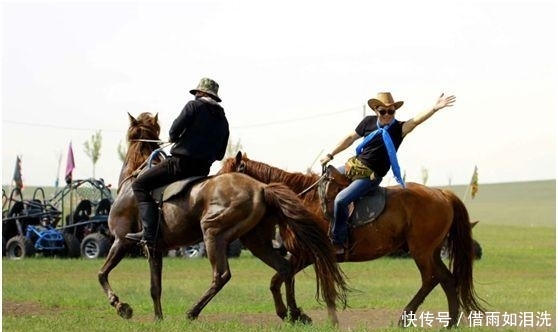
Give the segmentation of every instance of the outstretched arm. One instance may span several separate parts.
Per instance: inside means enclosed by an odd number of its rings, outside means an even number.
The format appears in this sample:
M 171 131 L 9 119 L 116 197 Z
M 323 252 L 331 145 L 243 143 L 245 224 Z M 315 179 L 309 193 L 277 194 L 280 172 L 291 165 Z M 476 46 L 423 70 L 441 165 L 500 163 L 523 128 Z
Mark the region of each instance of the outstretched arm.
M 331 161 L 336 154 L 343 151 L 347 148 L 351 146 L 355 141 L 361 137 L 360 135 L 355 132 L 352 132 L 341 140 L 333 150 L 324 157 L 320 159 L 321 164 L 324 165 Z
M 420 124 L 429 118 L 435 113 L 440 110 L 446 107 L 452 107 L 456 99 L 457 98 L 453 95 L 445 97 L 443 92 L 433 107 L 419 114 L 413 118 L 407 121 L 403 124 L 402 131 L 403 136 L 405 136 L 409 133 Z

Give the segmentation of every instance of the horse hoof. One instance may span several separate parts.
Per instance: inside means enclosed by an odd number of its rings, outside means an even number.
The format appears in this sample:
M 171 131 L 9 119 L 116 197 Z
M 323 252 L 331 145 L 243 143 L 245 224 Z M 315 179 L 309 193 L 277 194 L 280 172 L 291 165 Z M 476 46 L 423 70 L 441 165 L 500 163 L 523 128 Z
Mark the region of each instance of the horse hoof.
M 132 318 L 133 314 L 133 310 L 131 306 L 130 306 L 126 303 L 119 303 L 116 307 L 116 308 L 118 315 L 125 319 L 129 319 Z
M 187 318 L 188 319 L 192 321 L 197 319 L 198 318 L 198 314 L 193 313 L 192 311 L 188 311 L 186 314 Z
M 298 314 L 293 314 L 288 316 L 286 319 L 288 322 L 293 323 L 301 323 L 307 325 L 311 325 L 312 323 L 312 319 L 307 315 L 301 312 L 296 313 Z
M 311 325 L 312 323 L 312 319 L 307 315 L 303 313 L 302 313 L 297 321 L 306 325 Z

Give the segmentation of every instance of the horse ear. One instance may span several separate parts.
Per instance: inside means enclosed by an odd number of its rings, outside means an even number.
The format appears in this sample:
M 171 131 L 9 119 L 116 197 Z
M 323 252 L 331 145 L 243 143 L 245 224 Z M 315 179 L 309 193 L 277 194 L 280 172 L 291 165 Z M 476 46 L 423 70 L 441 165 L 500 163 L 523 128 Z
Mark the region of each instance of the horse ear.
M 156 113 L 154 117 L 155 122 L 158 123 L 158 113 Z
M 238 151 L 235 157 L 235 161 L 238 165 L 242 160 L 242 152 L 240 151 Z
M 129 117 L 130 123 L 132 125 L 133 125 L 138 122 L 137 121 L 128 111 L 127 113 Z
M 247 152 L 243 153 L 243 158 L 248 159 L 247 153 L 245 153 Z

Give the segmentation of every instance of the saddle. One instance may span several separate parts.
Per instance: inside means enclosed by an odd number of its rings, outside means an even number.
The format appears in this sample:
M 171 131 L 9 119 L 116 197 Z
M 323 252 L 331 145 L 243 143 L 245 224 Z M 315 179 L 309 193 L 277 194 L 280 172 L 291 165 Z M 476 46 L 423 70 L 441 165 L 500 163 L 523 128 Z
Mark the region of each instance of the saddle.
M 384 211 L 386 200 L 386 188 L 382 187 L 376 187 L 351 205 L 350 210 L 349 225 L 353 228 L 358 227 L 373 222 Z M 333 207 L 335 198 L 340 191 L 348 186 L 351 182 L 345 175 L 341 173 L 334 167 L 330 165 L 325 170 L 326 175 L 318 185 L 318 193 L 321 201 L 322 211 L 331 223 L 333 219 Z
M 159 187 L 153 190 L 151 193 L 152 198 L 156 201 L 159 206 L 164 202 L 183 192 L 188 189 L 195 184 L 202 182 L 212 177 L 213 176 L 193 176 L 182 180 L 176 181 L 170 184 Z M 151 153 L 146 163 L 147 167 L 142 169 L 140 172 L 140 175 L 142 173 L 151 167 L 153 161 L 158 157 L 165 159 L 168 157 L 162 148 L 158 148 Z
M 183 180 L 180 180 L 153 190 L 151 194 L 154 200 L 160 205 L 164 202 L 169 200 L 174 197 L 190 188 L 194 185 L 198 183 L 202 182 L 212 177 L 213 176 L 193 176 L 195 177 L 190 177 Z

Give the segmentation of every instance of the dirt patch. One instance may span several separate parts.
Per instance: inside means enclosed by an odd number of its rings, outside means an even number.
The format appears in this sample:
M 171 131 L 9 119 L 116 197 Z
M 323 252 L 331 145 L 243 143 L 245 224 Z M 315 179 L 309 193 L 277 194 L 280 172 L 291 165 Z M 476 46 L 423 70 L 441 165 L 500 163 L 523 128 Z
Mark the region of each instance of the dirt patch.
M 379 309 L 347 309 L 338 312 L 339 325 L 340 331 L 349 331 L 358 329 L 369 330 L 381 328 L 396 327 L 398 322 L 400 312 L 395 310 Z M 260 327 L 264 326 L 268 328 L 278 327 L 286 323 L 282 322 L 272 311 L 268 313 L 255 313 L 233 314 L 226 313 L 206 314 L 202 313 L 197 320 L 201 322 L 211 322 L 234 321 L 247 326 L 256 327 Z M 52 315 L 53 313 L 53 308 L 46 308 L 39 303 L 31 302 L 22 302 L 2 301 L 2 315 L 15 317 L 24 316 L 29 317 L 29 316 Z M 313 319 L 314 324 L 319 325 L 327 324 L 328 320 L 327 314 L 327 310 L 323 309 L 308 310 L 304 312 Z M 143 316 L 135 316 L 132 320 L 144 320 L 148 321 L 152 319 L 151 314 Z M 434 323 L 435 328 L 442 325 Z M 56 313 L 56 308 L 54 308 L 54 313 Z
M 345 331 L 363 327 L 370 328 L 388 327 L 396 325 L 399 313 L 397 311 L 380 309 L 348 309 L 338 312 L 338 316 L 341 330 Z M 278 326 L 284 324 L 274 313 L 260 313 L 232 314 L 202 314 L 199 316 L 198 321 L 204 322 L 235 321 L 248 326 Z M 39 303 L 2 301 L 2 316 L 25 316 L 50 315 L 54 314 L 52 308 L 45 308 Z M 315 310 L 305 311 L 306 314 L 310 316 L 315 324 L 325 324 L 328 319 L 326 309 Z M 132 319 L 140 319 L 138 316 Z
M 345 331 L 354 330 L 358 328 L 372 329 L 376 328 L 396 326 L 399 316 L 399 312 L 394 310 L 376 309 L 348 309 L 338 312 L 339 324 L 340 330 Z M 202 314 L 198 319 L 199 321 L 210 322 L 226 320 L 232 320 L 237 321 L 248 326 L 278 326 L 284 324 L 274 313 L 260 313 L 256 314 Z M 315 324 L 325 324 L 328 320 L 326 309 L 315 310 L 305 311 L 306 314 L 310 316 Z
M 2 301 L 2 316 L 21 316 L 46 315 L 51 315 L 53 312 L 53 310 L 42 307 L 39 303 L 29 302 L 20 302 Z

